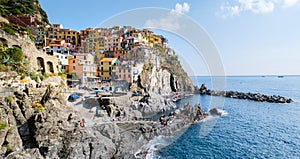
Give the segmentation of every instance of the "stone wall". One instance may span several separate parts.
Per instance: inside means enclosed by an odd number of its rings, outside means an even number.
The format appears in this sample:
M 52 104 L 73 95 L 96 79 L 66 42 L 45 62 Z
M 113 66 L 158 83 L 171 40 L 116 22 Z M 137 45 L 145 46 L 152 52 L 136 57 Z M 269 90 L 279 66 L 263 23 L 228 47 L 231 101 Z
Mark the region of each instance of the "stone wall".
M 47 54 L 41 51 L 37 50 L 33 42 L 27 37 L 21 37 L 17 35 L 11 35 L 0 29 L 0 37 L 6 40 L 8 47 L 17 46 L 21 48 L 23 52 L 23 57 L 24 57 L 28 60 L 29 64 L 29 69 L 33 71 L 37 71 L 41 73 L 58 73 L 58 60 L 56 57 L 47 55 Z

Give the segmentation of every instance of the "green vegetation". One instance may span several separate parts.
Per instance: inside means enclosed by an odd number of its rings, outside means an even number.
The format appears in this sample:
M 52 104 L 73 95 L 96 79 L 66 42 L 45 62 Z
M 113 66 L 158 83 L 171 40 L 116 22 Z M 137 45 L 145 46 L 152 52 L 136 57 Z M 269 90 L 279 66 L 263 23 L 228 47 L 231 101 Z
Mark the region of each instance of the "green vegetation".
M 11 35 L 15 35 L 15 30 L 14 30 L 11 28 L 7 26 L 5 26 L 4 25 L 3 30 Z
M 21 66 L 25 66 L 23 64 L 22 51 L 19 47 L 15 46 L 14 46 L 11 48 L 7 48 L 3 46 L 2 46 L 0 50 L 0 70 L 4 72 L 13 71 L 19 72 L 18 71 L 18 70 L 22 70 L 25 69 Z
M 20 35 L 25 36 L 23 35 L 28 35 L 30 39 L 34 40 L 33 39 L 33 36 L 31 30 L 27 28 L 21 26 L 15 25 L 17 24 L 9 23 L 9 24 L 4 22 L 0 22 L 0 28 L 4 30 L 7 33 L 11 35 L 15 35 L 17 33 Z
M 44 108 L 42 104 L 38 103 L 30 105 L 33 107 L 31 108 L 34 108 L 39 111 L 45 110 L 44 109 Z
M 8 125 L 8 124 L 4 122 L 0 122 L 0 130 L 1 130 L 5 129 Z
M 3 147 L 5 147 L 7 152 L 11 152 L 12 150 L 12 149 L 9 144 L 4 144 Z
M 37 77 L 39 76 L 42 81 L 45 77 L 43 75 L 37 75 L 34 71 L 30 70 L 27 68 L 28 62 L 27 60 L 23 59 L 23 54 L 22 50 L 18 46 L 14 46 L 10 48 L 9 49 L 6 45 L 2 44 L 1 46 L 0 44 L 0 71 L 3 72 L 15 71 L 16 72 L 20 75 L 21 75 L 21 79 L 23 79 L 27 76 L 28 76 L 32 77 L 30 78 L 37 81 L 38 78 Z
M 11 103 L 13 99 L 10 97 L 5 97 L 5 100 L 10 103 Z
M 23 54 L 22 50 L 18 47 L 17 47 L 13 46 L 15 47 L 9 48 L 6 50 L 6 55 L 7 53 L 9 57 L 10 56 L 11 59 L 15 62 L 21 62 L 22 60 L 22 54 Z
M 0 13 L 2 16 L 6 16 L 10 14 L 17 15 L 24 15 L 28 14 L 31 15 L 40 14 L 42 17 L 41 22 L 37 22 L 40 23 L 49 23 L 47 15 L 45 11 L 40 7 L 39 2 L 38 0 L 1 0 L 0 3 Z

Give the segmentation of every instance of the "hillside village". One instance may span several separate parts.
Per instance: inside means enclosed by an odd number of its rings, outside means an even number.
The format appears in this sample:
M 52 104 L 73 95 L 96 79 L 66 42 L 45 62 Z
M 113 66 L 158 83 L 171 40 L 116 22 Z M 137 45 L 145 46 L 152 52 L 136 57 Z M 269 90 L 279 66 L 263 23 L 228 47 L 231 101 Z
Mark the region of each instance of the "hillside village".
M 15 15 L 11 14 L 4 17 L 11 24 L 20 28 L 25 28 L 24 35 L 29 37 L 39 51 L 39 54 L 55 57 L 57 61 L 53 62 L 45 62 L 44 58 L 37 57 L 36 62 L 38 68 L 35 70 L 40 74 L 51 74 L 55 73 L 67 75 L 69 86 L 79 85 L 84 86 L 97 83 L 105 82 L 116 83 L 128 86 L 137 81 L 139 75 L 145 67 L 143 67 L 146 58 L 149 58 L 149 54 L 154 54 L 156 50 L 164 51 L 168 56 L 175 56 L 174 51 L 168 47 L 168 40 L 163 36 L 154 34 L 151 30 L 145 29 L 141 30 L 130 26 L 114 26 L 110 28 L 87 28 L 83 30 L 77 31 L 70 29 L 64 28 L 62 24 L 54 24 L 40 23 L 41 18 L 31 15 Z M 5 28 L 1 31 L 14 36 L 21 34 L 12 32 Z
M 119 158 L 135 158 L 137 152 L 151 140 L 160 135 L 170 135 L 184 127 L 207 116 L 199 105 L 194 107 L 188 105 L 179 109 L 174 102 L 198 91 L 180 64 L 178 57 L 172 49 L 168 47 L 168 39 L 147 29 L 138 29 L 131 26 L 113 26 L 109 28 L 88 28 L 78 31 L 66 28 L 61 24 L 49 24 L 46 13 L 41 9 L 38 0 L 3 0 L 0 4 L 0 130 L 0 158 Z M 140 155 L 144 155 L 144 151 Z

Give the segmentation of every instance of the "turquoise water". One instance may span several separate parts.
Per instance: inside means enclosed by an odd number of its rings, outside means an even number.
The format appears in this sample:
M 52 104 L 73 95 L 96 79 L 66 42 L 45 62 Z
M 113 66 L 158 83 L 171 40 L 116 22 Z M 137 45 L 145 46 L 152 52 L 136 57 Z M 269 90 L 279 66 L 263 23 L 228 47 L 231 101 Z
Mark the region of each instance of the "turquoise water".
M 283 79 L 276 76 L 270 76 L 262 77 L 258 76 L 256 77 L 227 77 L 227 90 L 233 90 L 245 92 L 257 92 L 271 95 L 275 94 L 292 98 L 296 102 L 287 104 L 263 103 L 245 100 L 225 98 L 225 103 L 222 109 L 228 113 L 228 115 L 220 117 L 208 135 L 201 138 L 199 134 L 201 127 L 205 122 L 192 125 L 186 130 L 174 141 L 170 143 L 166 146 L 154 152 L 153 158 L 168 158 L 189 159 L 193 158 L 197 159 L 202 158 L 289 158 L 300 158 L 300 76 L 285 76 Z M 181 100 L 177 105 L 182 105 L 187 102 L 195 104 L 200 103 L 206 112 L 209 108 L 211 96 L 206 96 L 195 95 Z M 205 82 L 210 89 L 210 77 L 196 77 L 198 85 Z

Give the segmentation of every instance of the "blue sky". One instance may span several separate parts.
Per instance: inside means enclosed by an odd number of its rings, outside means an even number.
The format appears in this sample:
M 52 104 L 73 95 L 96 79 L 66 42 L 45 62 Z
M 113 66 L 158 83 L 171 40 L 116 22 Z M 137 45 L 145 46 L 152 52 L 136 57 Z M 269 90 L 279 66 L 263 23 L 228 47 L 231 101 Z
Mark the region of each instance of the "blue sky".
M 47 12 L 50 23 L 61 23 L 66 28 L 74 29 L 79 31 L 88 27 L 96 27 L 113 16 L 133 9 L 147 7 L 152 7 L 169 9 L 171 14 L 174 11 L 188 17 L 197 23 L 203 28 L 214 43 L 219 52 L 226 75 L 299 75 L 300 73 L 300 0 L 213 0 L 180 0 L 176 1 L 166 0 L 150 0 L 146 1 L 136 0 L 130 0 L 126 1 L 120 0 L 88 0 L 84 1 L 80 0 L 40 0 L 42 8 Z M 178 36 L 169 32 L 158 30 L 153 30 L 157 33 L 166 36 L 169 40 L 170 46 L 179 54 L 187 72 L 191 75 L 210 75 L 210 70 L 205 59 L 201 58 L 202 52 L 197 51 L 190 43 Z M 168 16 L 158 16 L 157 19 L 148 19 L 154 25 L 159 27 L 161 22 L 171 29 L 176 29 L 176 20 L 172 20 L 168 21 Z M 118 25 L 127 25 L 125 24 L 115 24 Z

